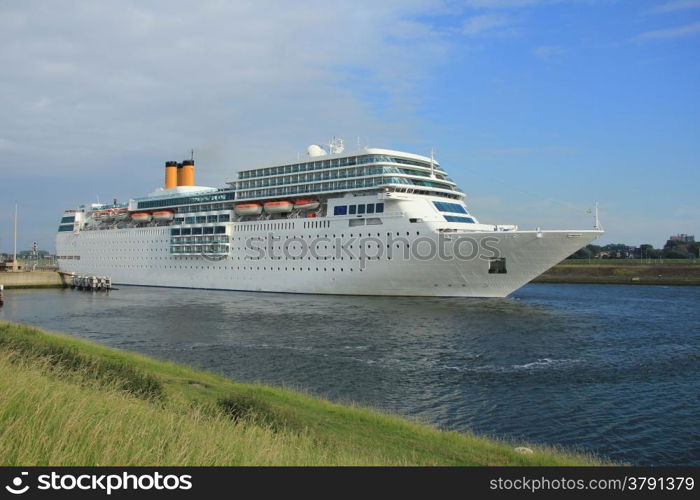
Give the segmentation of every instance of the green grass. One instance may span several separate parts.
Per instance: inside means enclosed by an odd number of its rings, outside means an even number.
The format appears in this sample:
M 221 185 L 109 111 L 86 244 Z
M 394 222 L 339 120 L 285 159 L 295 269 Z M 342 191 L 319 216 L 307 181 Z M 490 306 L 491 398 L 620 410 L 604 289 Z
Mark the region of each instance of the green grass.
M 700 267 L 700 259 L 642 259 L 590 259 L 566 259 L 559 264 L 562 265 L 593 266 L 666 266 L 695 266 Z
M 593 260 L 589 263 L 587 259 L 571 259 L 563 261 L 536 278 L 534 282 L 555 283 L 583 283 L 616 284 L 667 285 L 685 285 L 696 286 L 700 285 L 700 263 L 686 259 L 664 260 L 663 265 L 653 260 L 651 264 L 643 263 L 636 259 L 609 259 Z
M 337 404 L 294 391 L 255 384 L 242 384 L 208 373 L 17 324 L 0 322 L 0 465 L 418 465 L 599 465 L 603 462 L 593 457 L 524 443 L 510 443 L 464 433 L 446 432 L 369 409 Z M 534 454 L 520 454 L 513 449 L 518 445 L 533 448 Z

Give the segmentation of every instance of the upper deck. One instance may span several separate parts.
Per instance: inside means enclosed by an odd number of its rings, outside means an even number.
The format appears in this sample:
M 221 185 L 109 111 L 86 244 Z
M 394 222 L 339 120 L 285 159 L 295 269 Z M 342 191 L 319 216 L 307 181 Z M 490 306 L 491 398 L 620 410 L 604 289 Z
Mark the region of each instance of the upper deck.
M 239 171 L 237 179 L 226 182 L 236 191 L 236 200 L 260 200 L 292 196 L 323 195 L 352 191 L 377 190 L 382 188 L 409 189 L 415 192 L 420 191 L 430 195 L 456 199 L 464 198 L 464 194 L 447 175 L 437 162 L 428 157 L 391 150 L 371 148 L 353 153 L 346 153 L 317 156 L 302 161 Z

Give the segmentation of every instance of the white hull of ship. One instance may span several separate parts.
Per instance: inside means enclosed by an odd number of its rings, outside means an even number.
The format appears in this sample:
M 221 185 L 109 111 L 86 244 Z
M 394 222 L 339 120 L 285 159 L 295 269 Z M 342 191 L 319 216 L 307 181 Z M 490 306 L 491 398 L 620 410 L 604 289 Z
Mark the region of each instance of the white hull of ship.
M 401 247 L 393 250 L 391 259 L 385 254 L 377 259 L 338 258 L 316 259 L 308 255 L 301 259 L 263 257 L 258 259 L 249 259 L 251 252 L 242 245 L 251 238 L 268 238 L 269 232 L 240 231 L 246 223 L 234 223 L 228 228 L 231 232 L 231 251 L 221 260 L 208 259 L 201 256 L 175 256 L 170 253 L 170 227 L 154 227 L 101 230 L 59 233 L 56 242 L 60 271 L 82 274 L 109 276 L 114 284 L 245 291 L 320 294 L 460 297 L 505 297 L 599 236 L 602 231 L 536 231 L 476 232 L 453 234 L 449 238 L 468 237 L 481 244 L 483 238 L 490 238 L 487 246 L 498 249 L 499 257 L 505 257 L 507 273 L 490 274 L 488 259 L 477 257 L 467 259 L 446 255 L 427 258 L 413 255 L 403 258 Z M 332 233 L 349 232 L 347 226 L 325 229 L 297 229 L 280 233 L 279 237 L 310 239 Z M 396 232 L 400 235 L 413 234 L 407 238 L 411 244 L 414 238 L 432 238 L 437 242 L 438 234 L 424 227 L 418 232 L 415 225 L 407 225 Z M 424 251 L 431 246 L 423 241 Z

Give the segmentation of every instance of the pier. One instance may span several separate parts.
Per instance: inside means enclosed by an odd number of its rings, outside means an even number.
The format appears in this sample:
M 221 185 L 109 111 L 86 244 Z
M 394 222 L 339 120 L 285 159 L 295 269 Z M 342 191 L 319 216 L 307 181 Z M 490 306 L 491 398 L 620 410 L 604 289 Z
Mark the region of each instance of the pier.
M 0 284 L 4 285 L 4 289 L 21 288 L 39 288 L 60 287 L 64 285 L 58 272 L 54 271 L 41 271 L 25 272 L 22 271 L 18 272 L 0 272 Z
M 112 288 L 111 279 L 110 277 L 102 276 L 86 276 L 74 275 L 72 277 L 71 288 L 86 291 L 107 291 Z

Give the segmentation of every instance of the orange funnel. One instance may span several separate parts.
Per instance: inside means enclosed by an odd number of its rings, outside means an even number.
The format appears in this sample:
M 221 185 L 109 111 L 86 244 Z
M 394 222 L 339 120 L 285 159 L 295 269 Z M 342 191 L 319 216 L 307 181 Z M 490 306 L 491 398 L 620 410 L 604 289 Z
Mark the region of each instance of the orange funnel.
M 167 161 L 165 164 L 165 189 L 175 188 L 178 185 L 177 162 L 173 161 Z
M 183 160 L 181 168 L 178 168 L 178 186 L 195 186 L 195 165 L 193 160 Z

